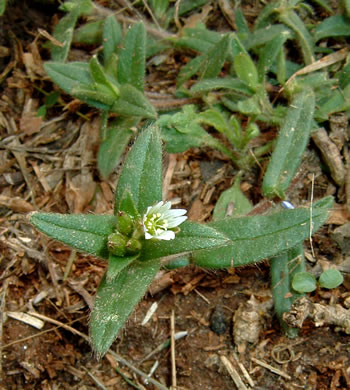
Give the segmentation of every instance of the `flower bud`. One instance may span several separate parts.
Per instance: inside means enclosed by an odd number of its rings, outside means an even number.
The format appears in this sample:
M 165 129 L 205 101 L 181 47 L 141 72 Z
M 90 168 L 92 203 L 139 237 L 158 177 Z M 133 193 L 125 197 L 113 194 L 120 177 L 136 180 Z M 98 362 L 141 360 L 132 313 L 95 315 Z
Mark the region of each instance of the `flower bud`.
M 256 123 L 251 123 L 247 126 L 246 131 L 246 138 L 249 140 L 251 140 L 256 137 L 259 136 L 260 132 L 259 128 Z
M 116 227 L 118 232 L 127 236 L 129 236 L 133 233 L 134 229 L 134 222 L 132 218 L 127 214 L 125 212 L 119 211 L 117 217 L 117 222 Z
M 122 234 L 118 232 L 114 232 L 108 236 L 108 240 L 107 244 L 109 249 L 109 252 L 113 254 L 114 255 L 121 257 L 125 255 L 126 251 L 126 247 L 128 239 Z
M 134 238 L 130 238 L 132 239 L 129 239 L 126 245 L 126 253 L 131 255 L 139 253 L 141 251 L 142 245 L 140 241 Z

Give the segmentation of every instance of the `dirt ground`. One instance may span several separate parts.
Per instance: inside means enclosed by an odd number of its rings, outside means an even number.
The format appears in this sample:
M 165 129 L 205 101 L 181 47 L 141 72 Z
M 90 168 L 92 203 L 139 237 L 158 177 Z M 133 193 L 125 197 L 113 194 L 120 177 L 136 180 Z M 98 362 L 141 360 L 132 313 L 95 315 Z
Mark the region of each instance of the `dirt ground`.
M 186 332 L 176 341 L 175 353 L 177 389 L 223 390 L 228 389 L 290 389 L 329 390 L 350 388 L 350 348 L 349 337 L 344 328 L 326 323 L 318 328 L 313 320 L 306 320 L 296 340 L 284 337 L 271 306 L 268 261 L 253 267 L 216 271 L 210 271 L 193 267 L 174 270 L 162 270 L 104 358 L 97 360 L 88 341 L 89 314 L 96 289 L 107 265 L 104 261 L 71 250 L 37 232 L 27 221 L 26 213 L 35 210 L 69 213 L 111 213 L 114 189 L 118 176 L 118 170 L 107 180 L 101 180 L 96 168 L 96 154 L 99 142 L 97 111 L 63 94 L 60 103 L 49 110 L 44 121 L 35 115 L 45 96 L 55 88 L 43 71 L 42 63 L 50 57 L 44 46 L 46 39 L 38 32 L 38 28 L 51 32 L 54 25 L 62 15 L 55 5 L 44 5 L 39 2 L 17 1 L 9 6 L 0 21 L 0 277 L 1 284 L 0 297 L 1 389 L 167 389 L 174 383 L 171 352 L 169 346 L 172 315 L 175 323 L 175 332 Z M 166 197 L 189 210 L 190 219 L 198 221 L 208 221 L 219 194 L 232 184 L 235 173 L 229 161 L 219 153 L 208 149 L 192 149 L 185 154 L 165 156 Z M 348 253 L 350 235 L 337 230 L 349 221 L 344 188 L 338 188 L 325 173 L 323 164 L 314 145 L 310 144 L 301 169 L 288 196 L 295 205 L 308 206 L 314 174 L 314 200 L 329 194 L 336 195 L 336 204 L 326 225 L 314 235 L 313 242 L 317 263 L 310 262 L 310 267 L 320 267 L 326 264 L 338 264 L 344 272 L 349 272 Z M 164 62 L 157 67 L 150 65 L 147 69 L 147 91 L 170 95 L 175 89 L 176 75 L 186 56 L 170 49 Z M 319 289 L 308 296 L 311 302 L 328 308 L 340 305 L 350 330 L 348 311 L 350 278 L 344 273 L 345 282 L 338 288 L 330 291 Z M 264 202 L 260 192 L 262 172 L 257 166 L 243 177 L 242 189 L 258 209 Z M 207 23 L 210 28 L 230 29 L 218 6 L 214 4 Z M 259 1 L 241 1 L 248 20 L 256 17 L 262 5 Z M 71 56 L 75 59 L 89 58 L 96 48 L 73 46 Z M 99 5 L 121 10 L 123 1 L 98 1 Z M 141 324 L 154 302 L 158 308 L 146 324 Z M 155 384 L 138 371 L 148 374 L 154 369 Z M 312 261 L 310 245 L 306 242 L 306 257 Z M 132 8 L 119 13 L 135 18 Z M 145 20 L 150 19 L 143 7 L 138 7 Z M 274 136 L 276 129 L 267 129 L 265 135 Z M 234 383 L 232 375 L 244 384 Z

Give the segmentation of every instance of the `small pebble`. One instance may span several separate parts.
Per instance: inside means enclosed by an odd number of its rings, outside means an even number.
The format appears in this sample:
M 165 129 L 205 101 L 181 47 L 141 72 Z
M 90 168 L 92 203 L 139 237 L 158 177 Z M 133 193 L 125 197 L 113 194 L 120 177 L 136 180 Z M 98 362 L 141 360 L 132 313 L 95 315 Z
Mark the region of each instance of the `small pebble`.
M 214 310 L 211 316 L 210 321 L 210 327 L 213 332 L 219 335 L 220 335 L 226 332 L 227 327 L 227 323 L 224 312 L 222 307 L 218 305 Z

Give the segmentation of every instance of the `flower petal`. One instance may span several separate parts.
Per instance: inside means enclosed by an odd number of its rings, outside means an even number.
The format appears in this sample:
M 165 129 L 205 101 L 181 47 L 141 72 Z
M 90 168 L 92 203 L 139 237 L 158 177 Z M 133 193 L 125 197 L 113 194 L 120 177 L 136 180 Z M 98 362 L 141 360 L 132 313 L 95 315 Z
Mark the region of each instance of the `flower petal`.
M 159 240 L 171 240 L 175 238 L 175 233 L 173 231 L 169 230 L 162 232 L 161 234 L 154 237 L 155 238 Z
M 179 216 L 181 217 L 177 217 L 170 220 L 168 220 L 168 228 L 171 228 L 176 227 L 182 223 L 187 219 L 187 216 Z

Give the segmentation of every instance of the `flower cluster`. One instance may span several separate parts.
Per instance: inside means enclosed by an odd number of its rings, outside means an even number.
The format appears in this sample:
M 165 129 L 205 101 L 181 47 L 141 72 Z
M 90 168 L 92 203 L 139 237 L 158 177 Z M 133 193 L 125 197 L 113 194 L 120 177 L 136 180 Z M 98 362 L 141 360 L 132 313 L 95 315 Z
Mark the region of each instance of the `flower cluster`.
M 119 212 L 117 216 L 116 230 L 108 236 L 108 247 L 110 252 L 116 256 L 120 257 L 136 255 L 141 252 L 142 244 L 142 236 L 147 240 L 151 239 L 162 240 L 171 240 L 175 238 L 175 233 L 180 229 L 176 228 L 187 219 L 186 210 L 182 209 L 175 209 L 171 210 L 171 202 L 164 202 L 162 201 L 153 206 L 149 206 L 145 214 L 139 219 L 134 219 L 124 212 Z
M 175 239 L 175 233 L 174 229 L 187 219 L 187 216 L 183 216 L 187 211 L 183 209 L 175 209 L 171 210 L 171 202 L 165 202 L 161 201 L 153 206 L 148 207 L 147 210 L 142 219 L 142 223 L 145 236 L 145 239 L 170 240 Z

